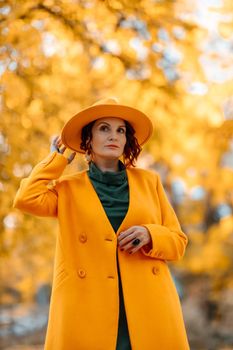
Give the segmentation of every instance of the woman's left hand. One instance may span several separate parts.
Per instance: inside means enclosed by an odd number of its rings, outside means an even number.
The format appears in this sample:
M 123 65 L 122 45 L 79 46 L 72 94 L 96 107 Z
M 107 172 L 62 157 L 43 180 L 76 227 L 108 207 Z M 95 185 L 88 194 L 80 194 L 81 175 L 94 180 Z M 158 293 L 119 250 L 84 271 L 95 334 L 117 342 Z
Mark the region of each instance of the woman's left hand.
M 119 247 L 122 251 L 126 251 L 131 254 L 135 253 L 137 251 L 146 245 L 150 245 L 152 242 L 151 236 L 147 228 L 143 226 L 133 226 L 122 232 L 117 237 L 118 241 L 118 245 Z M 134 244 L 138 242 L 138 244 Z M 136 242 L 134 241 L 137 240 Z
M 55 151 L 61 154 L 64 154 L 65 150 L 66 152 L 66 148 L 64 145 L 62 148 L 62 140 L 60 135 L 57 135 L 52 139 L 50 147 L 50 152 L 54 152 Z M 66 156 L 68 164 L 70 164 L 73 160 L 76 154 L 76 152 L 72 152 L 67 158 Z

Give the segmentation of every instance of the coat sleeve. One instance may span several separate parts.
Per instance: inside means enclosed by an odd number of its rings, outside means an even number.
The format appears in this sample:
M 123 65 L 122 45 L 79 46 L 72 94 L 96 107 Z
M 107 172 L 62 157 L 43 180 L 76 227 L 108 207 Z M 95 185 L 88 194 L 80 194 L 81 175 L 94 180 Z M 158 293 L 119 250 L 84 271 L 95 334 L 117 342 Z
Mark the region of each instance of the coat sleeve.
M 59 178 L 67 164 L 67 159 L 63 155 L 56 152 L 53 152 L 42 161 L 35 166 L 32 171 L 28 178 L 21 180 L 20 186 L 17 192 L 13 203 L 13 207 L 34 215 L 43 216 L 57 216 L 57 199 L 58 195 L 55 186 L 50 188 L 49 187 L 50 182 Z
M 187 236 L 182 232 L 181 228 L 175 213 L 167 197 L 159 176 L 160 175 L 156 175 L 157 179 L 157 192 L 159 200 L 161 213 L 161 224 L 147 224 L 143 225 L 148 229 L 151 235 L 152 240 L 152 244 L 149 249 L 142 248 L 142 252 L 147 256 L 154 258 L 166 260 L 178 260 L 182 258 L 184 254 L 186 246 L 188 242 Z

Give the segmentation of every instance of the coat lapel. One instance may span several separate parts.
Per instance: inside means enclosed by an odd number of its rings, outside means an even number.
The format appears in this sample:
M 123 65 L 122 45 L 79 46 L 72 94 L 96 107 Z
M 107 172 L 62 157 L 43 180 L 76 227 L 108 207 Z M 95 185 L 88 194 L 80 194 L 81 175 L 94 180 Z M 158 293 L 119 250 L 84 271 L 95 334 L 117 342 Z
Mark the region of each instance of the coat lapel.
M 87 199 L 87 203 L 89 203 L 90 209 L 90 211 L 94 212 L 96 217 L 98 218 L 101 223 L 105 228 L 106 230 L 111 232 L 111 233 L 115 238 L 115 233 L 113 228 L 108 218 L 96 191 L 86 171 L 85 174 L 85 184 L 88 191 L 84 192 Z
M 134 183 L 134 178 L 132 173 L 131 170 L 126 168 L 127 177 L 128 181 L 129 191 L 129 205 L 128 210 L 119 228 L 118 229 L 116 234 L 119 235 L 120 232 L 125 230 L 129 228 L 131 226 L 135 225 L 135 219 L 137 211 L 137 206 L 138 202 L 136 189 Z

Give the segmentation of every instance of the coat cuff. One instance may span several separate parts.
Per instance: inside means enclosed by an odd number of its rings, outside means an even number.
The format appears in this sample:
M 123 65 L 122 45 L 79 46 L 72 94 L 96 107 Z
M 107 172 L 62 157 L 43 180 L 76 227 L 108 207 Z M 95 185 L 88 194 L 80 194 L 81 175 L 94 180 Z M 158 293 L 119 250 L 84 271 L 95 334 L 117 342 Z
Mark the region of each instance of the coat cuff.
M 177 231 L 172 231 L 168 228 L 162 225 L 156 224 L 147 224 L 142 226 L 147 228 L 151 236 L 152 243 L 151 244 L 151 249 L 149 249 L 146 246 L 141 249 L 144 255 L 154 258 L 165 260 L 178 260 L 182 258 L 184 254 L 187 243 L 187 238 L 185 234 L 181 232 Z

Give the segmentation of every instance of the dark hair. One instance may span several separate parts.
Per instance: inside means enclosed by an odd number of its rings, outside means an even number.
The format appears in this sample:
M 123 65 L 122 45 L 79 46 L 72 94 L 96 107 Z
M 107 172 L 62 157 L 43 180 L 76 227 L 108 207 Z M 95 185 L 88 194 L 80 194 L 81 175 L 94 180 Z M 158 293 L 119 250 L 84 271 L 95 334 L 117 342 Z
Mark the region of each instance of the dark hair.
M 138 142 L 136 137 L 133 135 L 135 135 L 135 131 L 134 129 L 129 122 L 125 121 L 126 131 L 126 144 L 124 148 L 123 159 L 125 166 L 135 166 L 135 162 L 137 159 L 142 149 Z M 94 120 L 82 128 L 81 135 L 81 140 L 80 148 L 86 152 L 87 152 L 90 156 L 91 152 L 92 128 L 96 120 Z

